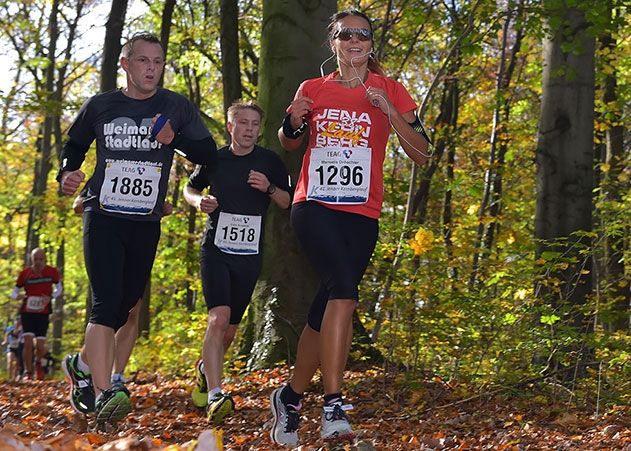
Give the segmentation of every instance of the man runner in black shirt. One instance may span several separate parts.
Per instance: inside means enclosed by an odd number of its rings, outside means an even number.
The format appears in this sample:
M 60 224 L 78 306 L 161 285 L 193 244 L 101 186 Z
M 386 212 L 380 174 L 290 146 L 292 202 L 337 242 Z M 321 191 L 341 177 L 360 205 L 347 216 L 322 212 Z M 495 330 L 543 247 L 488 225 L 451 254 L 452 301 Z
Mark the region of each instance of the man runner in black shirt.
M 196 168 L 184 190 L 184 197 L 190 205 L 209 215 L 201 250 L 201 271 L 204 296 L 209 313 L 202 354 L 203 358 L 197 365 L 197 384 L 192 394 L 194 404 L 200 407 L 207 406 L 208 420 L 217 425 L 234 410 L 234 401 L 230 395 L 222 392 L 221 387 L 224 354 L 234 338 L 236 330 L 249 303 L 261 269 L 262 259 L 261 253 L 265 219 L 270 200 L 282 208 L 289 208 L 291 201 L 291 189 L 287 170 L 277 154 L 272 151 L 256 145 L 260 129 L 263 112 L 256 104 L 238 102 L 229 107 L 227 128 L 231 138 L 231 145 L 218 150 L 218 162 L 214 168 L 203 165 Z M 201 194 L 206 187 L 210 187 L 211 194 Z
M 123 47 L 120 62 L 126 74 L 126 87 L 94 96 L 84 104 L 68 133 L 69 139 L 62 150 L 59 180 L 63 194 L 74 195 L 86 176 L 79 169 L 92 142 L 96 140 L 96 167 L 86 186 L 83 219 L 84 258 L 93 294 L 93 304 L 81 352 L 67 356 L 61 364 L 71 383 L 71 405 L 83 414 L 95 411 L 97 425 L 120 420 L 131 411 L 129 393 L 123 385 L 111 384 L 110 378 L 115 352 L 115 332 L 125 324 L 129 313 L 141 296 L 151 271 L 160 234 L 160 227 L 170 170 L 175 149 L 193 163 L 212 165 L 216 159 L 216 145 L 203 123 L 195 106 L 182 96 L 158 86 L 165 62 L 163 49 L 158 38 L 148 33 L 135 34 Z

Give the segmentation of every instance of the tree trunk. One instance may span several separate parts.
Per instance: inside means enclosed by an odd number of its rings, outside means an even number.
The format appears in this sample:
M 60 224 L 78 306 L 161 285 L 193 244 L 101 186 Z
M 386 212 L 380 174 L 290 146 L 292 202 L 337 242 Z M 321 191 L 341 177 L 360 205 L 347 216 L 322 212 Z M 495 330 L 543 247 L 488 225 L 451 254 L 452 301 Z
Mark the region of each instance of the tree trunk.
M 187 213 L 187 230 L 188 230 L 185 259 L 187 267 L 186 298 L 185 302 L 187 310 L 192 313 L 195 309 L 195 300 L 196 298 L 194 290 L 192 290 L 190 281 L 194 278 L 199 265 L 196 264 L 197 258 L 196 247 L 197 239 L 195 238 L 196 220 L 197 210 L 188 204 Z
M 478 279 L 480 268 L 480 260 L 484 260 L 489 255 L 494 241 L 495 231 L 498 226 L 497 219 L 501 211 L 502 187 L 502 173 L 505 161 L 505 155 L 508 149 L 506 139 L 502 138 L 510 117 L 510 94 L 508 90 L 514 71 L 523 36 L 523 27 L 519 28 L 516 33 L 511 33 L 511 24 L 514 12 L 508 6 L 502 36 L 502 45 L 500 55 L 500 61 L 496 79 L 495 101 L 491 139 L 491 143 L 484 183 L 484 191 L 478 214 L 478 226 L 474 248 L 475 249 L 472 261 L 472 269 L 469 279 L 469 288 L 474 288 Z M 520 22 L 523 6 L 521 2 L 516 12 L 515 22 Z M 514 35 L 514 43 L 510 52 L 508 51 L 509 37 Z M 491 218 L 490 222 L 486 220 L 487 215 Z
M 239 53 L 238 25 L 239 9 L 238 2 L 231 0 L 221 0 L 220 11 L 220 37 L 223 96 L 224 116 L 227 123 L 227 109 L 234 101 L 241 98 L 242 92 Z
M 259 103 L 266 112 L 263 127 L 262 145 L 274 149 L 280 149 L 276 133 L 298 86 L 303 80 L 317 76 L 320 64 L 330 53 L 322 43 L 325 39 L 328 19 L 337 10 L 337 2 L 333 0 L 324 0 L 317 2 L 278 0 L 263 0 L 263 21 L 259 75 Z M 248 368 L 268 367 L 281 360 L 293 360 L 299 335 L 305 323 L 309 306 L 316 291 L 318 282 L 291 231 L 288 212 L 275 208 L 270 208 L 266 223 L 266 232 L 263 246 L 264 257 L 263 270 L 250 312 L 255 315 L 256 339 L 249 354 Z M 279 151 L 281 157 L 295 182 L 301 165 L 303 151 L 296 151 L 291 154 Z
M 579 233 L 591 231 L 592 224 L 594 97 L 594 38 L 590 37 L 586 29 L 588 24 L 583 13 L 575 8 L 566 8 L 549 12 L 549 17 L 557 16 L 562 25 L 552 30 L 553 34 L 544 40 L 543 96 L 536 153 L 537 175 L 536 211 L 535 216 L 536 258 L 551 259 L 556 255 L 562 255 L 567 269 L 550 268 L 545 281 L 558 280 L 559 289 L 543 284 L 538 292 L 540 297 L 555 309 L 562 304 L 576 306 L 583 304 L 591 292 L 591 259 L 579 253 L 590 246 L 590 239 Z M 579 331 L 583 331 L 585 317 L 577 309 L 573 309 L 573 316 L 566 319 Z
M 139 336 L 148 337 L 150 333 L 150 318 L 151 320 L 150 311 L 151 283 L 150 277 L 145 287 L 145 289 L 142 297 L 139 301 L 141 304 L 139 312 L 138 323 L 138 332 Z
M 122 47 L 121 40 L 126 15 L 128 0 L 112 0 L 110 12 L 106 25 L 102 62 L 101 71 L 101 82 L 100 88 L 103 93 L 117 88 L 118 62 Z
M 32 190 L 32 202 L 29 208 L 29 215 L 27 231 L 27 241 L 25 251 L 25 263 L 28 262 L 30 251 L 39 246 L 39 231 L 44 214 L 43 197 L 47 187 L 48 175 L 53 166 L 51 162 L 53 125 L 53 115 L 59 114 L 59 106 L 54 104 L 44 106 L 45 117 L 41 129 L 41 134 L 37 139 L 39 157 L 36 164 Z M 53 0 L 48 25 L 48 35 L 49 41 L 47 49 L 47 64 L 44 84 L 45 100 L 51 100 L 55 87 L 56 52 L 59 35 L 58 19 L 59 9 L 59 0 Z
M 422 174 L 418 189 L 413 190 L 416 183 L 413 175 L 408 194 L 408 203 L 404 224 L 408 224 L 413 219 L 419 224 L 424 224 L 426 220 L 427 207 L 429 199 L 432 178 L 438 169 L 443 155 L 451 146 L 450 132 L 456 127 L 459 107 L 460 93 L 457 76 L 450 75 L 457 73 L 460 65 L 459 58 L 459 52 L 455 52 L 455 59 L 449 63 L 449 75 L 445 76 L 439 113 L 434 128 L 444 130 L 440 137 L 436 140 L 432 157 Z M 388 299 L 391 295 L 391 287 L 400 265 L 400 259 L 397 255 L 386 278 L 380 299 Z M 370 335 L 373 342 L 378 340 L 384 318 L 385 311 L 380 310 L 376 317 L 376 320 Z M 419 169 L 416 165 L 413 165 L 413 174 Z
M 164 50 L 165 61 L 168 53 L 168 47 L 170 38 L 170 34 L 172 22 L 172 18 L 175 6 L 175 0 L 165 0 L 162 16 L 161 25 L 160 40 Z M 159 86 L 163 86 L 164 80 L 165 71 L 163 69 L 159 83 Z
M 622 195 L 628 190 L 628 182 L 623 175 L 625 169 L 624 160 L 624 129 L 621 111 L 616 105 L 618 101 L 617 90 L 617 61 L 606 61 L 612 68 L 612 72 L 605 75 L 603 102 L 608 106 L 606 115 L 609 125 L 605 132 L 605 146 L 604 163 L 607 168 L 603 175 L 602 184 L 603 192 L 608 205 L 623 205 Z M 605 235 L 604 242 L 604 263 L 603 268 L 605 273 L 603 279 L 604 291 L 607 297 L 613 300 L 612 319 L 606 322 L 606 326 L 609 331 L 629 331 L 631 327 L 630 317 L 631 299 L 630 281 L 625 274 L 624 261 L 625 242 L 623 233 L 611 233 L 615 226 L 615 219 L 610 217 L 610 213 L 605 213 L 605 217 L 601 218 L 604 226 Z M 615 55 L 616 41 L 610 33 L 601 39 L 601 46 L 609 50 L 608 55 Z
M 52 347 L 51 351 L 53 355 L 57 356 L 61 355 L 63 330 L 64 310 L 64 295 L 63 293 L 55 299 L 53 312 L 52 331 Z M 60 280 L 63 280 L 64 276 L 65 260 L 65 242 L 63 239 L 57 251 L 56 260 L 56 267 L 58 268 L 60 276 Z

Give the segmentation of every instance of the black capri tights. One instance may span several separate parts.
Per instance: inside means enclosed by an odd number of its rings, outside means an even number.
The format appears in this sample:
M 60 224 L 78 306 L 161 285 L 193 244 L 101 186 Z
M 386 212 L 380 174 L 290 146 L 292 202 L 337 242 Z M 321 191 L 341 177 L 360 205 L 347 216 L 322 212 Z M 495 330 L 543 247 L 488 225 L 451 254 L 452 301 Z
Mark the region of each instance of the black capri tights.
M 160 223 L 156 221 L 136 221 L 87 211 L 83 216 L 83 235 L 85 264 L 92 291 L 92 307 L 89 322 L 112 328 L 116 331 L 126 323 L 129 312 L 142 296 L 152 268 L 160 235 Z
M 333 210 L 313 201 L 308 201 L 293 205 L 291 213 L 291 220 L 296 235 L 304 251 L 321 279 L 320 287 L 312 303 L 308 316 L 308 325 L 319 333 L 328 299 L 359 299 L 358 287 L 370 260 L 378 237 L 378 220 L 361 215 Z

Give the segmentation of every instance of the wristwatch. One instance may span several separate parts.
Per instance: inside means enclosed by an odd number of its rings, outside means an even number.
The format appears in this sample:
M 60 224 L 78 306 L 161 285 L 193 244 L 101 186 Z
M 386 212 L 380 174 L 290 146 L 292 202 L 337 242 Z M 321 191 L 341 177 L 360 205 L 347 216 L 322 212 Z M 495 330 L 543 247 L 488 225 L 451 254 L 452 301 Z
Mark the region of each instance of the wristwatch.
M 272 183 L 270 183 L 266 191 L 266 194 L 271 195 L 276 191 L 276 185 L 275 185 Z

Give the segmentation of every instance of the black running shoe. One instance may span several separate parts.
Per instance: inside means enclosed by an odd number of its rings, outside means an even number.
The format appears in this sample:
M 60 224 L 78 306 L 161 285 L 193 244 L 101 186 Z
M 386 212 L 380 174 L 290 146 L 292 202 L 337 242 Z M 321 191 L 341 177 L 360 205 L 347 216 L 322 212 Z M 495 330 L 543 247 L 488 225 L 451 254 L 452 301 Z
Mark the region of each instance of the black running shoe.
M 83 372 L 79 370 L 77 365 L 79 354 L 77 353 L 66 356 L 63 360 L 61 365 L 64 372 L 71 385 L 69 398 L 72 406 L 76 411 L 85 414 L 94 412 L 95 408 L 95 395 L 91 375 Z

